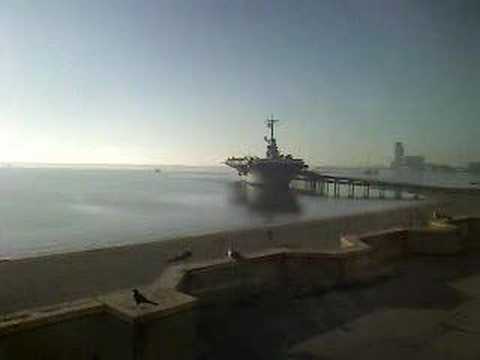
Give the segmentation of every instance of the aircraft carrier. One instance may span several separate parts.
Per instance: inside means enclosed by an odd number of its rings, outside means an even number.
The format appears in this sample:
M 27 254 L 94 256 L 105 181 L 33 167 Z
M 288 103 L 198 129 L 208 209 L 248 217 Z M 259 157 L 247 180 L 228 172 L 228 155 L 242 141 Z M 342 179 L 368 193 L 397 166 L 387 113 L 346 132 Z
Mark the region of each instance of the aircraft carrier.
M 279 121 L 271 117 L 266 120 L 267 127 L 270 131 L 270 137 L 265 136 L 264 139 L 267 144 L 266 157 L 262 158 L 249 156 L 245 157 L 231 157 L 226 160 L 225 164 L 237 170 L 239 175 L 249 184 L 263 186 L 271 188 L 279 188 L 288 189 L 290 184 L 291 180 L 295 178 L 299 173 L 308 168 L 303 159 L 295 158 L 291 154 L 284 155 L 279 151 L 275 137 L 275 124 Z

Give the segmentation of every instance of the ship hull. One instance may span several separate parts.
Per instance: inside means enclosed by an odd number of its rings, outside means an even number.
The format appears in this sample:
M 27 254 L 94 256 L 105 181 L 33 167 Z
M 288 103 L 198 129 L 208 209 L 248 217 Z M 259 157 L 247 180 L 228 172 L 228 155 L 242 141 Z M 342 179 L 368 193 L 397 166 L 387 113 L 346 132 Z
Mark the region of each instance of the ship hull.
M 249 184 L 259 186 L 263 186 L 271 188 L 279 188 L 288 189 L 292 180 L 299 174 L 300 170 L 298 167 L 279 163 L 270 163 L 258 164 L 250 168 L 247 174 L 243 176 L 244 180 Z

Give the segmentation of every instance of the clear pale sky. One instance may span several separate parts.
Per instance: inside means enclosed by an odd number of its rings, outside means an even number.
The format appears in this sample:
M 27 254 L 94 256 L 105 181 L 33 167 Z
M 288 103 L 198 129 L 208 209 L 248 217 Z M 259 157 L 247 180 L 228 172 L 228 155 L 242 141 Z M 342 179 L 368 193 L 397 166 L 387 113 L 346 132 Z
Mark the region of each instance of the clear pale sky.
M 154 0 L 4 0 L 0 5 L 0 162 L 107 163 L 216 165 L 229 155 L 264 154 L 264 119 L 272 112 L 282 120 L 278 129 L 278 141 L 283 150 L 305 158 L 313 165 L 370 165 L 390 162 L 394 141 L 403 141 L 409 154 L 423 153 L 430 161 L 460 163 L 480 159 L 480 2 L 453 0 L 316 0 L 312 1 Z

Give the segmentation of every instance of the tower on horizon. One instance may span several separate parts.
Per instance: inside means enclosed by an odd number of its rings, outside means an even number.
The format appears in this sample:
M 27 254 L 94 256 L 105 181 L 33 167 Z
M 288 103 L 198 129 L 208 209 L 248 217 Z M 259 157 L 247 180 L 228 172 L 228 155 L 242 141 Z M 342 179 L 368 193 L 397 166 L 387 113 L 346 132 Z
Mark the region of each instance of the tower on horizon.
M 391 168 L 397 169 L 398 168 L 404 168 L 416 170 L 424 170 L 426 165 L 425 157 L 420 155 L 411 155 L 407 156 L 405 153 L 405 149 L 402 142 L 396 142 L 394 149 L 394 159 L 391 164 Z
M 394 159 L 391 165 L 392 168 L 396 168 L 400 167 L 403 163 L 404 162 L 405 150 L 402 142 L 397 142 L 395 143 L 394 154 Z

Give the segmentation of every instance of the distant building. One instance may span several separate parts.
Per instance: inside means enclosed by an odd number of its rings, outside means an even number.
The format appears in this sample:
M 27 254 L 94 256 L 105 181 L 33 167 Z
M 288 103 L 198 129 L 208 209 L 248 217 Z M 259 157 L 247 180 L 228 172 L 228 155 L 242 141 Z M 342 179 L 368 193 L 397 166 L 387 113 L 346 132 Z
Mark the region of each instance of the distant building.
M 404 147 L 402 143 L 401 142 L 397 142 L 395 143 L 394 156 L 394 160 L 392 164 L 392 167 L 400 167 L 402 164 L 404 159 L 405 153 Z
M 391 164 L 391 168 L 407 168 L 419 170 L 423 170 L 426 164 L 424 156 L 417 156 L 419 155 L 411 156 L 405 156 L 405 150 L 404 146 L 402 142 L 396 142 L 394 149 L 394 159 Z
M 480 162 L 470 162 L 468 165 L 467 171 L 475 173 L 480 173 Z

